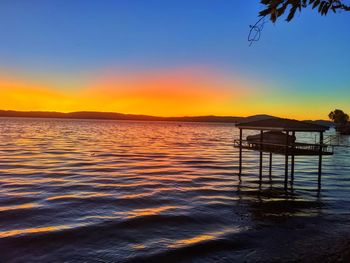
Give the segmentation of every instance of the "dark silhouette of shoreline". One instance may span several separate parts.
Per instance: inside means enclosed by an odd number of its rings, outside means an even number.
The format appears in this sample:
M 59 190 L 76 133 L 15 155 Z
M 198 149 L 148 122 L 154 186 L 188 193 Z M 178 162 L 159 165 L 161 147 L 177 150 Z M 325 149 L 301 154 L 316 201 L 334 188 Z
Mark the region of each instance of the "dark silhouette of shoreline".
M 65 113 L 60 112 L 38 111 L 24 111 L 4 110 L 0 110 L 0 117 L 11 117 L 34 118 L 48 118 L 71 119 L 86 119 L 109 120 L 124 120 L 147 121 L 170 121 L 193 122 L 205 122 L 228 123 L 236 123 L 248 121 L 262 120 L 263 119 L 274 117 L 270 115 L 260 114 L 247 117 L 229 116 L 216 116 L 212 115 L 204 116 L 194 116 L 172 117 L 164 117 L 145 115 L 131 114 L 127 114 L 108 112 L 81 111 L 77 112 Z M 320 123 L 320 122 L 324 125 L 331 125 L 332 122 L 320 120 L 315 121 L 309 121 L 307 122 Z

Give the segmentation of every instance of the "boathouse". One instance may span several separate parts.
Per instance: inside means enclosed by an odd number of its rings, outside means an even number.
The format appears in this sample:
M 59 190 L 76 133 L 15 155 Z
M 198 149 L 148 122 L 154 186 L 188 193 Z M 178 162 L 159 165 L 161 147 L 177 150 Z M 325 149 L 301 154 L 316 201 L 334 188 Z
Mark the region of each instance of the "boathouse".
M 288 186 L 288 176 L 289 156 L 291 161 L 291 169 L 290 173 L 291 177 L 291 184 L 294 180 L 294 174 L 295 156 L 318 156 L 318 188 L 321 189 L 322 159 L 323 155 L 333 155 L 333 149 L 331 146 L 324 144 L 324 132 L 329 129 L 328 127 L 321 125 L 294 120 L 281 118 L 270 118 L 266 119 L 236 124 L 236 127 L 239 128 L 239 139 L 234 141 L 234 146 L 239 149 L 239 175 L 242 175 L 242 155 L 243 149 L 251 150 L 260 152 L 259 178 L 261 183 L 262 177 L 263 153 L 269 153 L 269 175 L 271 179 L 273 154 L 280 154 L 285 156 L 285 171 L 284 186 L 286 190 Z M 318 143 L 306 143 L 298 142 L 296 138 L 296 133 L 301 132 L 319 133 L 319 139 Z M 243 139 L 243 130 L 255 130 L 260 132 Z

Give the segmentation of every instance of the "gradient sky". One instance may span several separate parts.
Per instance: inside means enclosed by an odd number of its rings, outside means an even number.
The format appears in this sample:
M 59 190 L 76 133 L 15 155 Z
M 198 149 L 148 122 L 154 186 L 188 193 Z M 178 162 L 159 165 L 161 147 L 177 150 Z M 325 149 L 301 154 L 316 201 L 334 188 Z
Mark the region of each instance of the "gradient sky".
M 250 24 L 256 23 L 258 12 L 261 8 L 258 0 L 113 0 L 107 1 L 71 0 L 1 0 L 0 5 L 0 109 L 17 110 L 31 110 L 72 111 L 85 110 L 148 114 L 163 116 L 196 115 L 237 115 L 244 116 L 263 113 L 300 119 L 326 119 L 329 111 L 337 107 L 349 112 L 350 68 L 349 35 L 350 13 L 331 14 L 324 18 L 309 10 L 303 12 L 290 23 L 280 20 L 274 25 L 269 22 L 265 25 L 260 41 L 250 46 L 247 40 Z

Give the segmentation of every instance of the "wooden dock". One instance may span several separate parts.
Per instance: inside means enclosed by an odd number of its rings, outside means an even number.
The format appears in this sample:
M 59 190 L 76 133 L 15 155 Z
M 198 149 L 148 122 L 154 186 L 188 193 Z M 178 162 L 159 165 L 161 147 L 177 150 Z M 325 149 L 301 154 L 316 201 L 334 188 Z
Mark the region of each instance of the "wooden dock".
M 291 184 L 294 180 L 294 176 L 295 156 L 318 156 L 319 160 L 318 165 L 318 189 L 321 189 L 322 161 L 322 155 L 333 155 L 333 147 L 324 144 L 323 133 L 329 128 L 325 126 L 287 119 L 277 118 L 269 118 L 269 119 L 236 124 L 239 129 L 239 139 L 234 140 L 234 147 L 239 148 L 239 175 L 242 176 L 242 167 L 243 149 L 256 151 L 260 151 L 259 179 L 262 180 L 262 175 L 263 153 L 269 153 L 269 173 L 270 179 L 272 172 L 272 162 L 273 154 L 280 154 L 285 156 L 285 175 L 284 186 L 286 190 L 288 187 L 288 177 L 289 157 L 291 157 Z M 319 133 L 319 143 L 314 144 L 297 142 L 290 142 L 291 138 L 295 138 L 296 132 L 315 132 Z M 252 140 L 243 139 L 243 130 L 255 130 L 260 131 L 260 135 L 258 139 Z M 270 132 L 274 131 L 284 135 L 283 137 L 285 141 L 276 143 L 277 140 L 271 141 L 271 135 L 267 138 L 264 139 L 264 132 Z
M 269 153 L 285 155 L 285 152 L 288 151 L 289 155 L 300 156 L 315 155 L 319 155 L 320 150 L 322 151 L 322 155 L 333 155 L 333 147 L 325 144 L 321 145 L 317 144 L 299 143 L 295 143 L 287 145 L 281 144 L 265 143 L 267 142 L 257 143 L 251 143 L 246 140 L 239 141 L 241 140 L 234 140 L 234 146 L 237 148 L 242 147 L 243 149 L 259 151 L 261 150 L 266 153 Z

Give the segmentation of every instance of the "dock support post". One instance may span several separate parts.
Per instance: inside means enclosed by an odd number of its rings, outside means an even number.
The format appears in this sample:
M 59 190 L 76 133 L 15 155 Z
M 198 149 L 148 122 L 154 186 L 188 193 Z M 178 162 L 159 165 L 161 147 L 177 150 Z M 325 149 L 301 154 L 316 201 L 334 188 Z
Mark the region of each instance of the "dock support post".
M 322 160 L 323 146 L 322 148 L 323 144 L 323 132 L 320 132 L 320 136 L 319 145 L 320 143 L 319 152 L 319 157 L 318 174 L 318 188 L 320 191 L 321 187 L 321 181 L 322 165 Z
M 269 156 L 270 154 L 269 161 L 269 179 L 272 180 L 272 152 L 270 152 Z
M 285 177 L 284 186 L 285 190 L 287 190 L 288 184 L 288 152 L 289 136 L 289 131 L 286 131 L 286 137 L 285 154 Z
M 239 177 L 241 176 L 242 172 L 242 130 L 240 127 L 239 132 L 240 139 L 239 144 Z
M 293 185 L 294 181 L 294 171 L 295 161 L 294 148 L 294 144 L 292 147 L 291 163 L 291 182 Z M 292 134 L 295 139 L 295 131 L 293 131 Z
M 262 172 L 263 156 L 263 143 L 262 145 L 263 141 L 263 130 L 261 130 L 260 133 L 260 159 L 259 174 L 259 179 L 261 183 L 262 180 Z

